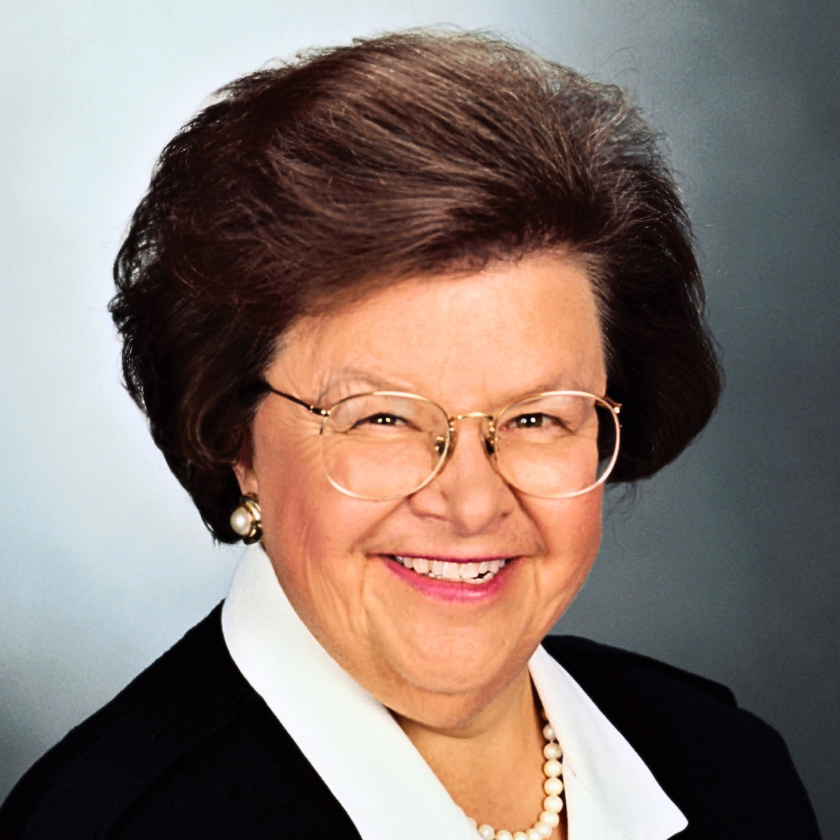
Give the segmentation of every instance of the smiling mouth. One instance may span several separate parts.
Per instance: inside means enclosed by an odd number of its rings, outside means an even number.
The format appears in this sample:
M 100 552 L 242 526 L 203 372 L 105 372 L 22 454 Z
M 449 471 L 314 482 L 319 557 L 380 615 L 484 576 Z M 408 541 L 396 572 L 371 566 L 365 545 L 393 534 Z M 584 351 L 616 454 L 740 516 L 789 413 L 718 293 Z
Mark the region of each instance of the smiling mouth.
M 504 566 L 508 563 L 511 559 L 499 559 L 476 562 L 452 562 L 416 557 L 407 557 L 396 555 L 389 555 L 392 559 L 404 567 L 420 575 L 433 579 L 477 585 L 486 583 L 493 579 Z

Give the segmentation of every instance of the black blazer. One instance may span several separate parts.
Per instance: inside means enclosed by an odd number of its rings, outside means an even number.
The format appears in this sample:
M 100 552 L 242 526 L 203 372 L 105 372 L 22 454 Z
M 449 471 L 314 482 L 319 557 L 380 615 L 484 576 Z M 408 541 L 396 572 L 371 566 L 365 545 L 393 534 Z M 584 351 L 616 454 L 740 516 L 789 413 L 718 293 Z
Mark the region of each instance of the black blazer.
M 127 840 L 271 840 L 286 836 L 360 840 L 349 817 L 275 717 L 238 671 L 224 644 L 218 607 L 100 711 L 73 730 L 26 773 L 0 809 L 0 838 L 7 840 L 89 840 L 96 838 Z M 753 715 L 736 707 L 733 695 L 725 687 L 641 656 L 572 637 L 547 637 L 543 645 L 566 668 L 636 750 L 690 823 L 680 840 L 818 840 L 819 832 L 811 806 L 780 735 Z

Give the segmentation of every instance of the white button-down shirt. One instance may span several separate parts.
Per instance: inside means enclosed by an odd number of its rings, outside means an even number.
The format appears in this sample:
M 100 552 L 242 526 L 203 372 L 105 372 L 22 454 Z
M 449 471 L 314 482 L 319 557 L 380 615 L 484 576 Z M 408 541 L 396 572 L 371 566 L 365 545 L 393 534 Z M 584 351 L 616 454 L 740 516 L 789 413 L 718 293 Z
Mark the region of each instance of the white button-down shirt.
M 244 677 L 267 704 L 346 811 L 364 840 L 426 840 L 430 837 L 451 840 L 477 840 L 475 830 L 385 707 L 369 694 L 333 660 L 307 628 L 289 602 L 262 547 L 258 544 L 248 547 L 236 571 L 222 614 L 223 634 L 231 656 Z M 571 677 L 541 646 L 529 661 L 529 670 L 548 718 L 562 746 L 569 840 L 666 840 L 686 828 L 687 820 L 670 800 L 636 752 Z

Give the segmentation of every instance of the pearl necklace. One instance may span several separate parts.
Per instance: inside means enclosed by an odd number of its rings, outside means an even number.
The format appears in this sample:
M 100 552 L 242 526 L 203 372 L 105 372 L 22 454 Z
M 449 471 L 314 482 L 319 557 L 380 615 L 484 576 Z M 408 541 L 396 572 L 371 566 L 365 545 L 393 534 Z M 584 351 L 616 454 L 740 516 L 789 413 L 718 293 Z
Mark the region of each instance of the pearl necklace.
M 559 815 L 564 805 L 562 794 L 564 787 L 561 777 L 562 773 L 561 757 L 562 751 L 557 741 L 554 731 L 547 722 L 543 729 L 543 736 L 547 740 L 543 752 L 546 761 L 543 768 L 546 778 L 543 787 L 546 796 L 543 801 L 543 810 L 537 821 L 530 829 L 512 833 L 504 829 L 497 831 L 487 823 L 479 826 L 473 818 L 468 817 L 469 822 L 482 840 L 547 840 L 559 822 Z

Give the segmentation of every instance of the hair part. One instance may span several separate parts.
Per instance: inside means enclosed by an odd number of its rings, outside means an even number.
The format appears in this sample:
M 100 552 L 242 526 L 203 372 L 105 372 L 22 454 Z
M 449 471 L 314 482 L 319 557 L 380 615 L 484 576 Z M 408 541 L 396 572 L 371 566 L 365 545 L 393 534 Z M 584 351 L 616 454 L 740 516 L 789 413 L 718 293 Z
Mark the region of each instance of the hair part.
M 586 260 L 601 305 L 610 397 L 622 403 L 622 450 L 610 481 L 628 482 L 650 476 L 677 456 L 705 425 L 717 405 L 722 375 L 703 316 L 703 289 L 686 212 L 657 137 L 625 94 L 492 36 L 412 30 L 303 54 L 295 60 L 252 73 L 225 85 L 164 149 L 114 265 L 117 293 L 109 307 L 123 340 L 123 372 L 128 391 L 147 416 L 153 438 L 214 536 L 225 543 L 237 540 L 227 520 L 240 495 L 232 465 L 263 394 L 261 380 L 279 338 L 297 318 L 331 309 L 407 277 L 467 271 L 546 250 L 561 249 Z

